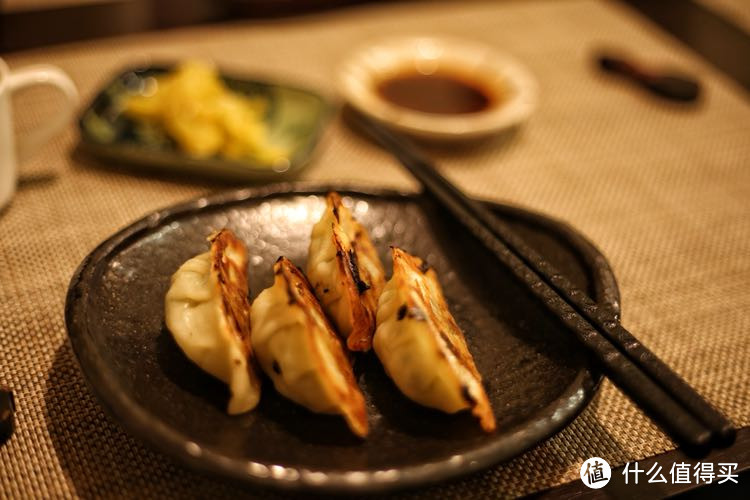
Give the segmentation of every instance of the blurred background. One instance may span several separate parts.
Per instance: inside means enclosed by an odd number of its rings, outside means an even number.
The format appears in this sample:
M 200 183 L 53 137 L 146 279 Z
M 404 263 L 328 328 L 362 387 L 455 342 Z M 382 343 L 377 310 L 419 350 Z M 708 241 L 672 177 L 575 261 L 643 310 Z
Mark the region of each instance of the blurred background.
M 400 3 L 387 1 L 371 2 L 364 0 L 1 0 L 0 5 L 0 53 L 77 40 L 241 18 L 266 18 L 289 16 L 367 3 Z M 747 34 L 750 29 L 750 2 L 739 0 L 664 0 L 660 1 L 638 0 L 621 0 L 616 3 L 627 4 L 685 42 L 746 87 L 750 89 L 750 67 L 747 63 L 750 44 Z

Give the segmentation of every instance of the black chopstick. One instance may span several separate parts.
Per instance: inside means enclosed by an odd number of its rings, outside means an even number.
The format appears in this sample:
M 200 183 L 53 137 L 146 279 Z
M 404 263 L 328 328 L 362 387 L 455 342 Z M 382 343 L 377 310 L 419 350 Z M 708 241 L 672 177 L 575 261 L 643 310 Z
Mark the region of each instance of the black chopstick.
M 365 132 L 398 158 L 422 184 L 424 188 L 487 248 L 554 314 L 563 322 L 596 357 L 609 377 L 671 435 L 686 451 L 696 454 L 704 454 L 712 446 L 723 446 L 732 443 L 735 433 L 733 425 L 698 394 L 681 378 L 618 323 L 617 319 L 610 311 L 600 308 L 584 293 L 578 289 L 501 221 L 478 202 L 469 198 L 436 171 L 432 165 L 410 143 L 363 115 L 355 114 L 353 118 Z

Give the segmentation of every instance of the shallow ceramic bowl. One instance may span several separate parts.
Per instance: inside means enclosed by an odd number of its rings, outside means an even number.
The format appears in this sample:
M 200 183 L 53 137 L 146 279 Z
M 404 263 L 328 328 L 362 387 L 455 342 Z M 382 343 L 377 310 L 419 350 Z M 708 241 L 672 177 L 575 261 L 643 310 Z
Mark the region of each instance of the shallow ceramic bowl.
M 66 302 L 66 323 L 72 345 L 88 383 L 104 406 L 128 431 L 190 467 L 251 483 L 289 489 L 357 493 L 391 490 L 428 484 L 473 472 L 522 453 L 568 425 L 589 402 L 602 378 L 575 338 L 505 271 L 433 202 L 419 195 L 328 186 L 294 184 L 233 191 L 155 212 L 112 236 L 91 252 L 72 278 Z M 311 228 L 324 207 L 324 194 L 334 187 L 369 231 L 390 276 L 389 245 L 394 244 L 423 257 L 436 270 L 450 308 L 464 332 L 497 419 L 497 432 L 484 434 L 475 419 L 467 413 L 449 415 L 421 407 L 404 397 L 387 376 L 374 353 L 357 354 L 353 370 L 366 400 L 371 432 L 365 441 L 354 437 L 341 418 L 312 413 L 280 396 L 266 379 L 258 408 L 244 415 L 226 415 L 227 388 L 192 364 L 181 352 L 164 325 L 163 301 L 173 272 L 187 259 L 207 249 L 206 236 L 214 229 L 229 227 L 248 245 L 251 298 L 273 283 L 272 264 L 282 254 L 304 268 Z M 531 245 L 602 305 L 618 309 L 618 291 L 611 271 L 597 250 L 570 227 L 545 217 L 508 206 L 489 205 Z
M 525 67 L 511 57 L 488 45 L 458 38 L 430 36 L 390 37 L 371 43 L 355 51 L 340 67 L 337 78 L 339 92 L 355 108 L 401 131 L 417 137 L 434 140 L 460 140 L 477 138 L 495 134 L 521 124 L 532 114 L 538 102 L 538 87 L 535 79 Z M 419 74 L 428 75 L 443 71 L 460 74 L 499 98 L 492 100 L 489 107 L 481 111 L 471 113 L 451 114 L 426 113 L 391 103 L 376 92 L 378 83 L 401 74 L 406 71 L 415 71 Z

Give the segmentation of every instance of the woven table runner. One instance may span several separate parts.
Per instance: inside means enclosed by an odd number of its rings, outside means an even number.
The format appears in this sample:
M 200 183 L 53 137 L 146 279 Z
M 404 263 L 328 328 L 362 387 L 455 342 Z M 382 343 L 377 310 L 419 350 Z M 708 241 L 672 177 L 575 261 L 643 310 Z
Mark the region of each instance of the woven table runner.
M 508 52 L 526 64 L 539 80 L 542 102 L 530 121 L 515 133 L 469 147 L 442 147 L 429 150 L 447 176 L 473 196 L 523 206 L 568 221 L 594 242 L 610 260 L 622 292 L 623 323 L 739 426 L 750 426 L 750 167 L 750 102 L 740 88 L 680 44 L 620 4 L 591 1 L 530 1 L 526 2 L 422 2 L 365 6 L 283 20 L 245 21 L 114 38 L 4 55 L 11 69 L 42 62 L 57 64 L 72 76 L 86 103 L 100 86 L 126 65 L 197 57 L 213 59 L 226 70 L 303 84 L 333 96 L 333 71 L 351 47 L 386 34 L 437 33 L 475 38 Z M 65 334 L 63 307 L 68 280 L 85 255 L 110 234 L 152 210 L 227 187 L 217 183 L 169 177 L 135 175 L 76 153 L 77 134 L 74 125 L 21 169 L 19 191 L 0 219 L 0 384 L 12 387 L 17 401 L 17 429 L 0 451 L 0 498 L 121 497 L 268 497 L 274 494 L 193 473 L 129 436 L 103 412 L 85 384 Z M 576 479 L 582 462 L 593 455 L 605 458 L 613 467 L 675 448 L 672 442 L 607 381 L 591 405 L 565 430 L 522 456 L 464 480 L 406 494 L 415 497 L 459 498 L 521 495 Z M 300 177 L 306 180 L 351 182 L 414 190 L 415 185 L 390 156 L 334 120 L 316 160 Z M 705 98 L 696 108 L 685 109 L 658 101 L 627 83 L 599 74 L 592 56 L 601 47 L 625 48 L 644 62 L 678 67 L 702 79 Z M 30 90 L 14 99 L 18 133 L 23 133 L 56 111 L 56 95 Z

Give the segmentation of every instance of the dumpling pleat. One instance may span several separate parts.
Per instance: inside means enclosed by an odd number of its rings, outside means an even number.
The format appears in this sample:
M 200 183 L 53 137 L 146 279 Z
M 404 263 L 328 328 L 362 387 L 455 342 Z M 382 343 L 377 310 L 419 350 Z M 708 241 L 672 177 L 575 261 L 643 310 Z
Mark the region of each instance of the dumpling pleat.
M 274 265 L 274 284 L 262 292 L 254 301 L 251 310 L 251 316 L 254 327 L 252 342 L 261 367 L 281 394 L 312 411 L 320 413 L 338 414 L 343 417 L 354 434 L 363 437 L 369 432 L 364 399 L 354 377 L 351 365 L 341 340 L 334 331 L 312 291 L 309 283 L 300 270 L 287 259 L 282 257 Z
M 420 404 L 450 413 L 468 409 L 479 419 L 480 425 L 487 433 L 495 430 L 496 422 L 479 374 L 462 333 L 449 311 L 435 274 L 421 259 L 410 255 L 399 248 L 393 247 L 393 274 L 380 297 L 377 313 L 377 329 L 374 336 L 374 348 L 387 373 L 406 396 Z

